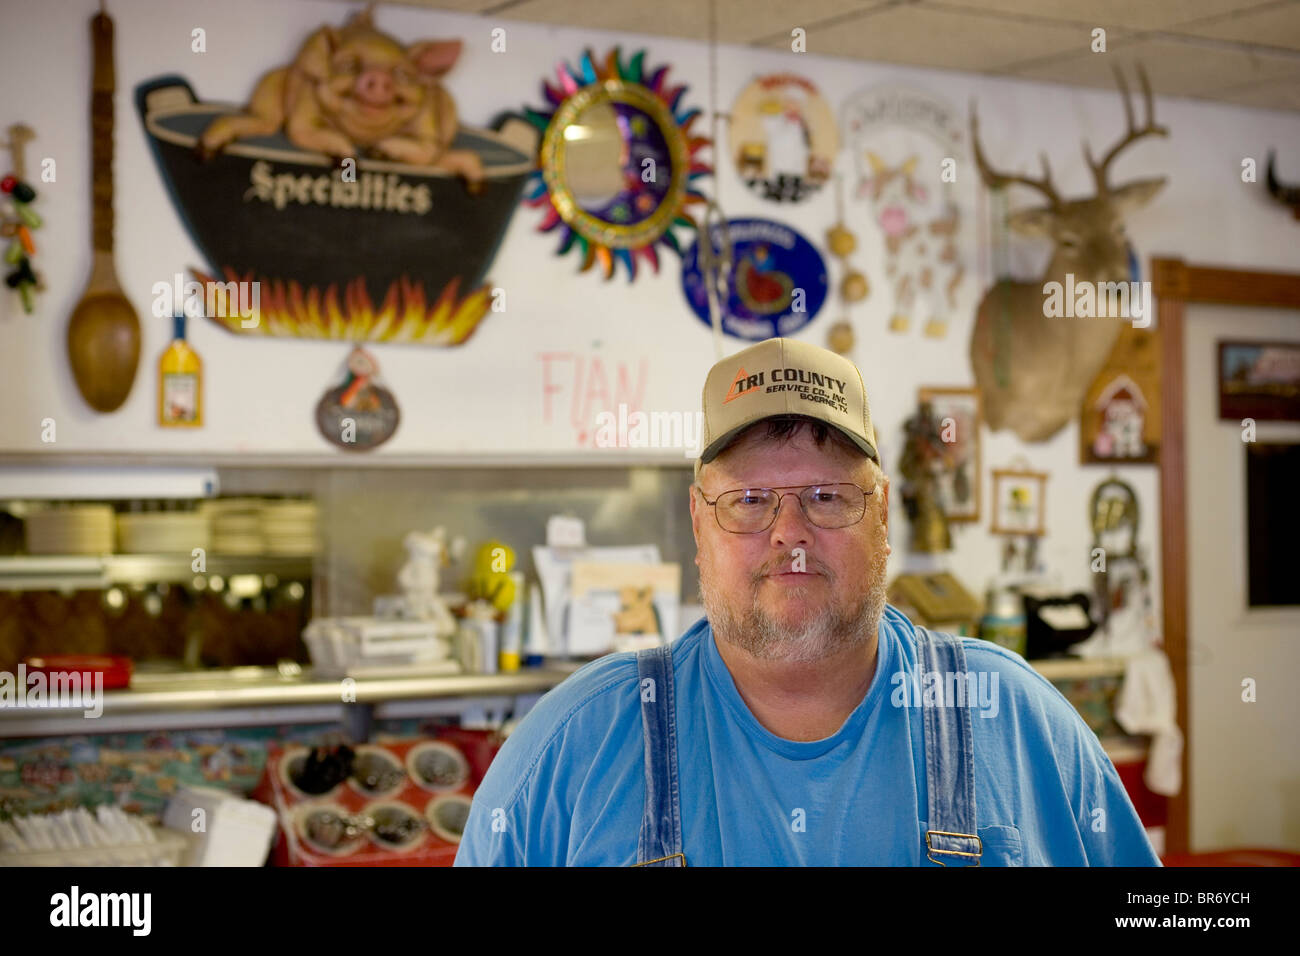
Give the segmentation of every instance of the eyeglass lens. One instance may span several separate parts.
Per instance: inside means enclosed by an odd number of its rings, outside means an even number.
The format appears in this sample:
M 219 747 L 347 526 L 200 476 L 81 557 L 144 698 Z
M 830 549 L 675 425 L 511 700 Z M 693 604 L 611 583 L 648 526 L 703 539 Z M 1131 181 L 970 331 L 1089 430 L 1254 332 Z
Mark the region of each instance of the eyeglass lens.
M 830 484 L 807 487 L 798 493 L 799 500 L 809 521 L 816 526 L 828 529 L 845 527 L 861 520 L 865 510 L 865 493 L 854 484 Z M 773 524 L 783 493 L 769 489 L 739 489 L 724 493 L 717 499 L 716 510 L 720 525 L 726 530 L 738 533 L 751 533 L 763 530 Z

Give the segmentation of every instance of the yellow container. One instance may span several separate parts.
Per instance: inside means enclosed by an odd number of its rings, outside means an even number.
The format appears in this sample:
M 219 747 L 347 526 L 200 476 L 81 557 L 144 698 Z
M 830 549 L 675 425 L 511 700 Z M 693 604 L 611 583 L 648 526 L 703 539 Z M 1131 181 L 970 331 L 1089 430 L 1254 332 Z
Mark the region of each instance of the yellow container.
M 174 339 L 159 359 L 158 422 L 161 427 L 200 427 L 203 423 L 202 394 L 202 363 L 200 357 L 186 342 L 186 317 L 182 314 L 173 317 Z

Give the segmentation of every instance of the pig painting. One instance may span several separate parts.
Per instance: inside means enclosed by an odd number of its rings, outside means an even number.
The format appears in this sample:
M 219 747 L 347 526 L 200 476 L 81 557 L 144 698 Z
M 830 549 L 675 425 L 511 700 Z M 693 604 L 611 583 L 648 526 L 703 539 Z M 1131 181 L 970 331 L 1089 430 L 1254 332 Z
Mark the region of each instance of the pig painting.
M 302 149 L 324 153 L 338 160 L 368 155 L 414 165 L 431 166 L 461 175 L 472 188 L 481 185 L 485 173 L 477 153 L 450 148 L 459 126 L 455 104 L 439 81 L 455 64 L 461 52 L 461 41 L 419 41 L 406 47 L 374 27 L 369 9 L 353 16 L 341 29 L 324 25 L 308 38 L 291 64 L 268 73 L 259 82 L 244 112 L 217 117 L 204 131 L 196 148 L 201 157 L 211 157 L 237 139 L 270 135 L 281 129 L 292 143 Z

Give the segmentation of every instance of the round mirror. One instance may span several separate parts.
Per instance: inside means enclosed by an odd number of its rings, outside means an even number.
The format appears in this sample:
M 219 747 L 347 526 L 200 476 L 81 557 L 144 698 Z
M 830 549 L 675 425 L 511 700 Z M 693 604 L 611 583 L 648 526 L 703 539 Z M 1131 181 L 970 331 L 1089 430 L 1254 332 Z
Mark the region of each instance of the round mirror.
M 563 158 L 568 186 L 579 206 L 588 213 L 600 214 L 622 193 L 627 153 L 614 109 L 610 103 L 597 103 L 587 108 L 563 132 Z
M 612 248 L 633 248 L 657 241 L 678 213 L 685 194 L 685 137 L 662 102 L 640 86 L 610 80 L 578 90 L 556 112 L 544 136 L 541 151 L 542 167 L 554 205 L 561 218 L 585 239 Z
M 630 104 L 601 99 L 581 111 L 572 123 L 564 128 L 559 161 L 564 170 L 564 182 L 578 207 L 595 219 L 618 225 L 630 225 L 645 221 L 663 204 L 672 182 L 672 159 L 666 137 L 652 116 Z
M 588 52 L 576 68 L 561 65 L 559 86 L 543 85 L 554 111 L 528 110 L 528 120 L 544 130 L 538 154 L 539 182 L 525 202 L 552 207 L 541 229 L 561 231 L 561 254 L 576 248 L 584 257 L 583 270 L 598 262 L 608 279 L 621 261 L 634 279 L 638 258 L 658 269 L 655 244 L 661 242 L 680 252 L 672 227 L 692 224 L 687 207 L 704 199 L 691 185 L 691 179 L 712 171 L 694 156 L 709 140 L 688 133 L 699 110 L 678 109 L 684 88 L 666 83 L 667 68 L 647 69 L 641 52 L 625 63 L 615 50 L 600 64 Z

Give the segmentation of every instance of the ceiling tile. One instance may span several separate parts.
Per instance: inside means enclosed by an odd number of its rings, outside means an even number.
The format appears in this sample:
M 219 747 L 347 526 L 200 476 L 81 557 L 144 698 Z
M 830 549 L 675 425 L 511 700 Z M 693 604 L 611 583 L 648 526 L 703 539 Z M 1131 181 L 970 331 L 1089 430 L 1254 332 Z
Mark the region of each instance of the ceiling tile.
M 792 29 L 799 27 L 809 29 L 814 26 L 828 26 L 839 19 L 850 19 L 866 11 L 894 5 L 901 0 L 809 0 L 718 0 L 720 30 L 725 19 L 730 34 L 736 38 L 733 42 L 746 43 L 780 37 L 788 43 Z M 707 6 L 707 0 L 695 0 L 699 6 Z
M 959 11 L 930 9 L 919 5 L 885 7 L 826 27 L 813 27 L 808 29 L 808 53 L 963 71 L 985 72 L 1028 59 L 1087 49 L 1089 34 L 1077 27 L 1043 23 L 1028 23 L 1007 19 L 995 20 Z M 786 43 L 780 40 L 765 45 L 774 47 Z
M 480 13 L 502 5 L 503 0 L 386 0 L 386 2 L 407 6 L 413 6 L 459 13 Z
M 1300 51 L 1300 3 L 1287 1 L 1229 16 L 1202 20 L 1172 28 L 1173 33 L 1282 48 Z
M 1229 104 L 1266 109 L 1300 111 L 1300 73 L 1292 76 L 1262 83 L 1207 94 L 1205 98 Z
M 1004 71 L 1008 75 L 1029 79 L 1100 88 L 1115 88 L 1113 65 L 1119 65 L 1127 71 L 1139 64 L 1145 67 L 1156 95 L 1197 97 L 1219 90 L 1263 81 L 1274 80 L 1297 73 L 1297 61 L 1294 57 L 1262 54 L 1194 41 L 1185 42 L 1172 39 L 1137 39 L 1111 44 L 1106 55 L 1090 53 L 1011 67 Z
M 965 0 L 921 0 L 923 6 L 930 8 L 985 12 L 1030 19 L 1049 19 L 1134 30 L 1161 29 L 1177 24 L 1224 14 L 1240 9 L 1273 5 L 1277 0 Z
M 494 14 L 506 19 L 621 32 L 672 36 L 706 41 L 709 35 L 709 0 L 611 0 L 595 3 L 590 0 L 524 0 L 506 6 L 498 0 Z M 789 0 L 717 0 L 718 40 L 723 43 L 748 43 L 756 40 L 781 36 L 788 38 L 791 30 L 797 26 L 805 28 L 886 4 L 888 0 Z

